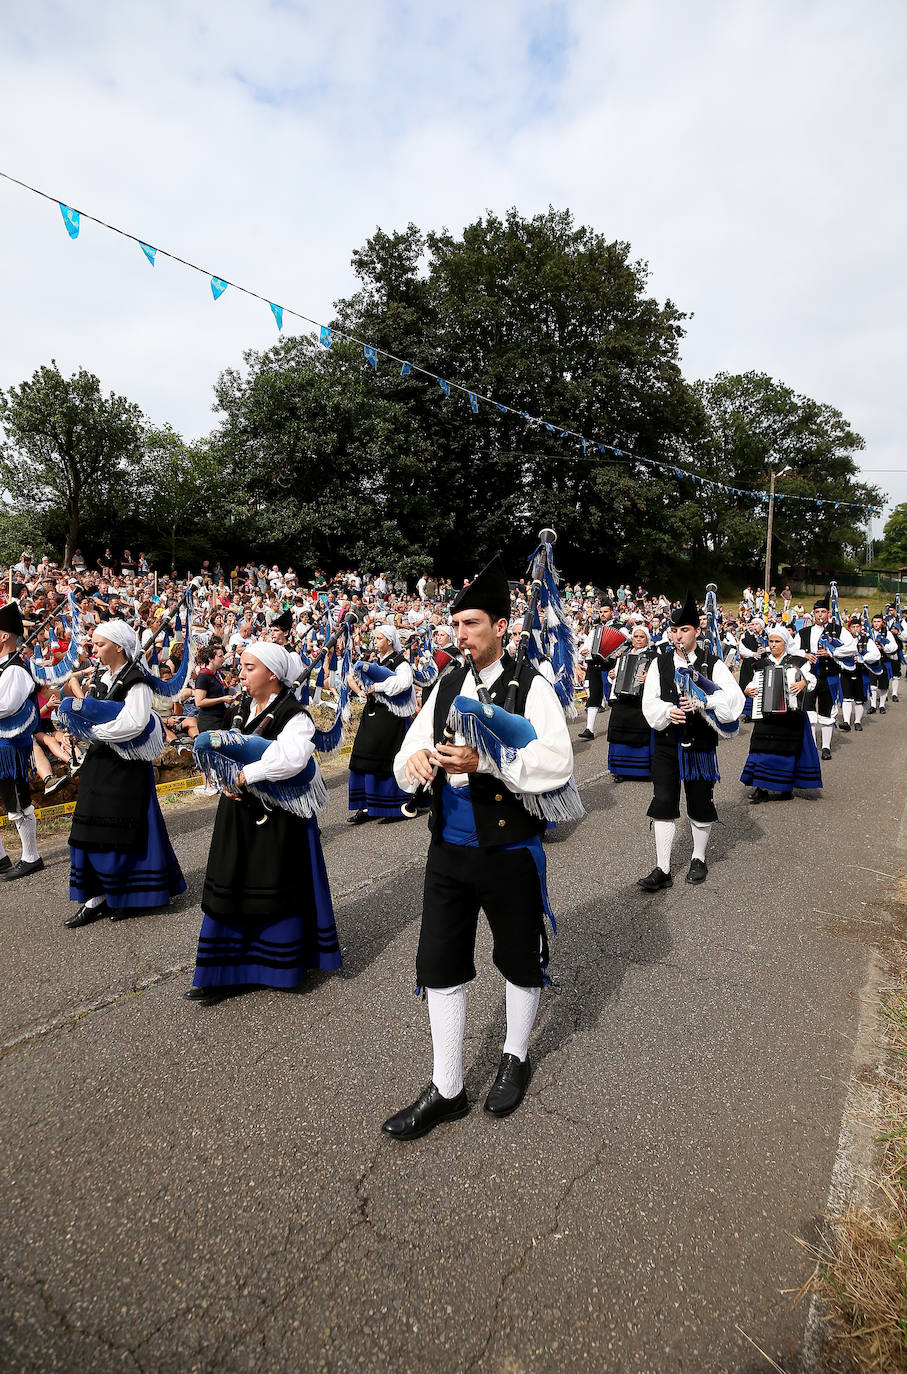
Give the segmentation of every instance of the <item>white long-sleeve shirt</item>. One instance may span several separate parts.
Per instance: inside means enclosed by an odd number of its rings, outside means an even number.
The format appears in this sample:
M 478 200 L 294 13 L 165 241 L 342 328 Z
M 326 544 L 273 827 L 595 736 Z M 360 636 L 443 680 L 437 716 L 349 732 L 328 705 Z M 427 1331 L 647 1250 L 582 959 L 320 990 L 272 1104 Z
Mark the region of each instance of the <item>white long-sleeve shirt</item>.
M 245 765 L 243 769 L 247 783 L 251 784 L 263 781 L 282 781 L 298 774 L 306 767 L 314 752 L 314 723 L 306 713 L 300 712 L 286 722 L 276 739 L 271 741 L 259 760 Z M 244 724 L 260 712 L 250 703 Z M 264 709 L 275 699 L 277 694 L 273 694 Z
M 498 768 L 480 755 L 478 773 L 488 773 L 499 778 L 515 792 L 540 794 L 555 790 L 567 784 L 573 773 L 573 750 L 562 707 L 551 685 L 542 676 L 536 676 L 530 685 L 524 713 L 536 731 L 537 738 L 516 752 L 515 758 Z M 437 742 L 434 737 L 434 710 L 438 687 L 436 683 L 410 728 L 394 761 L 394 774 L 400 788 L 413 793 L 416 785 L 406 777 L 406 762 L 421 749 L 433 749 Z M 498 679 L 503 671 L 500 659 L 479 672 L 483 683 L 489 689 Z M 479 699 L 472 675 L 468 674 L 458 694 L 474 699 Z M 453 787 L 468 787 L 468 774 L 448 775 L 448 780 Z M 458 731 L 452 743 L 462 745 L 466 742 Z
M 152 709 L 152 695 L 151 688 L 145 684 L 138 683 L 129 688 L 121 710 L 115 719 L 107 723 L 94 726 L 92 730 L 92 739 L 104 743 L 125 743 L 141 734 L 148 724 Z M 107 669 L 101 676 L 101 681 L 109 689 L 115 681 L 121 669 L 114 673 Z
M 36 685 L 26 669 L 17 664 L 5 669 L 0 675 L 0 719 L 13 715 L 22 708 Z M 0 668 L 13 656 L 7 653 L 0 661 Z
M 718 659 L 712 670 L 706 674 L 720 690 L 708 697 L 708 707 L 722 724 L 729 724 L 738 719 L 743 711 L 746 698 L 727 666 Z M 651 728 L 657 730 L 663 730 L 671 724 L 670 711 L 676 707 L 673 702 L 663 700 L 660 691 L 659 663 L 657 659 L 649 666 L 643 691 L 642 711 Z M 701 664 L 700 655 L 695 651 L 685 660 L 675 652 L 672 656 L 674 670 L 687 666 L 696 667 L 697 661 Z

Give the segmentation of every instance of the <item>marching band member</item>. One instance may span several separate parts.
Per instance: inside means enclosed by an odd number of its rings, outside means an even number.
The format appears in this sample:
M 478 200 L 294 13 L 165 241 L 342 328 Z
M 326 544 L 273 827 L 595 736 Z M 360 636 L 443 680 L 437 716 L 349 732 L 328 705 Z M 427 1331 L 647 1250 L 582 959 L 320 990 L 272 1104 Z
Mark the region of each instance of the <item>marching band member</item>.
M 25 630 L 18 602 L 11 601 L 0 607 L 0 793 L 10 819 L 15 826 L 21 843 L 21 856 L 14 866 L 0 839 L 0 875 L 6 881 L 16 881 L 44 868 L 37 845 L 37 827 L 28 776 L 33 735 L 39 723 L 34 680 L 16 651 L 18 640 Z
M 790 654 L 791 637 L 782 625 L 769 628 L 769 655 L 745 692 L 754 700 L 753 717 L 754 722 L 749 752 L 740 781 L 754 789 L 750 797 L 751 804 L 759 804 L 770 800 L 773 794 L 779 800 L 792 800 L 794 788 L 817 789 L 822 787 L 821 767 L 812 729 L 806 714 L 800 707 L 803 694 L 815 687 L 816 679 L 804 654 Z M 769 703 L 766 689 L 768 676 L 776 666 L 784 674 L 776 699 Z
M 618 784 L 626 778 L 648 780 L 651 776 L 653 743 L 651 728 L 642 711 L 642 693 L 647 669 L 654 655 L 649 634 L 643 625 L 634 625 L 629 646 L 609 675 L 613 684 L 607 733 L 608 745 L 608 769 Z
M 882 714 L 886 714 L 889 686 L 892 679 L 892 665 L 899 662 L 898 654 L 899 648 L 897 641 L 885 622 L 884 616 L 880 613 L 875 613 L 871 618 L 871 637 L 879 651 L 882 671 L 871 679 L 872 697 L 872 707 Z
M 707 702 L 717 722 L 727 726 L 739 719 L 746 698 L 721 658 L 696 650 L 699 616 L 695 599 L 688 593 L 685 604 L 671 613 L 675 644 L 674 653 L 659 654 L 648 669 L 643 694 L 642 712 L 655 733 L 652 774 L 654 794 L 647 813 L 653 822 L 657 867 L 637 884 L 643 891 L 654 892 L 672 886 L 671 855 L 678 815 L 682 781 L 693 838 L 693 855 L 685 881 L 695 885 L 705 880 L 708 871 L 705 856 L 711 828 L 718 815 L 713 802 L 714 783 L 719 780 L 715 748 L 716 734 L 688 696 L 678 694 L 677 671 L 693 666 L 717 688 Z
M 318 825 L 314 816 L 300 816 L 278 806 L 267 808 L 254 796 L 243 791 L 220 796 L 202 892 L 203 915 L 193 985 L 183 995 L 191 1000 L 209 1004 L 238 989 L 259 985 L 285 989 L 301 984 L 308 968 L 331 970 L 340 967 L 341 957 Z M 231 729 L 271 741 L 257 762 L 246 763 L 237 778 L 239 787 L 294 778 L 309 766 L 314 750 L 314 723 L 289 690 L 293 667 L 286 649 L 260 640 L 244 648 L 241 661 L 242 697 L 227 717 Z
M 862 732 L 864 727 L 862 723 L 866 699 L 866 687 L 864 673 L 868 673 L 871 665 L 878 663 L 880 657 L 878 647 L 870 637 L 861 635 L 861 618 L 857 613 L 850 617 L 848 628 L 851 637 L 854 641 L 853 646 L 843 645 L 833 651 L 838 662 L 843 696 L 841 730 L 849 734 L 852 720 L 854 732 Z
M 594 727 L 598 712 L 611 697 L 611 684 L 608 674 L 609 661 L 613 653 L 603 656 L 592 653 L 593 643 L 602 636 L 597 635 L 597 626 L 584 638 L 578 656 L 585 661 L 588 692 L 586 711 L 586 728 L 578 734 L 578 739 L 591 740 L 595 738 Z M 613 607 L 610 601 L 604 600 L 598 618 L 599 625 L 604 629 L 610 629 L 624 633 L 614 620 Z
M 815 602 L 813 610 L 813 623 L 800 629 L 798 637 L 799 648 L 806 653 L 815 670 L 816 686 L 808 692 L 805 701 L 810 722 L 821 729 L 821 760 L 826 761 L 831 759 L 831 745 L 836 708 L 828 678 L 837 676 L 838 666 L 832 656 L 834 651 L 822 644 L 829 634 L 829 592 L 824 598 Z M 840 633 L 842 643 L 840 647 L 852 650 L 854 646 L 853 638 L 848 631 L 842 627 Z
M 386 823 L 403 819 L 402 807 L 410 799 L 394 780 L 394 759 L 404 740 L 415 706 L 412 669 L 403 652 L 399 631 L 393 624 L 385 623 L 376 628 L 373 639 L 379 667 L 390 671 L 379 681 L 364 683 L 354 667 L 349 679 L 351 687 L 359 694 L 364 703 L 349 763 L 349 823 L 356 825 L 378 818 Z M 403 715 L 394 698 L 413 702 Z
M 465 985 L 476 977 L 474 954 L 479 908 L 484 909 L 494 936 L 493 961 L 505 979 L 506 1037 L 497 1076 L 484 1105 L 492 1116 L 506 1116 L 521 1104 L 530 1077 L 528 1042 L 537 1011 L 548 951 L 543 922 L 547 909 L 541 836 L 547 824 L 524 805 L 521 795 L 546 793 L 569 785 L 574 761 L 563 709 L 552 686 L 525 662 L 517 675 L 516 713 L 534 727 L 534 740 L 510 751 L 498 767 L 468 744 L 441 743 L 452 704 L 458 695 L 476 699 L 479 693 L 467 666 L 450 670 L 433 687 L 395 759 L 395 775 L 402 788 L 432 785 L 431 841 L 426 866 L 421 930 L 416 963 L 418 983 L 426 990 L 434 1056 L 433 1079 L 414 1102 L 384 1122 L 383 1132 L 397 1140 L 414 1140 L 442 1122 L 458 1119 L 469 1111 L 462 1066 L 466 1008 Z M 503 704 L 514 663 L 501 655 L 510 612 L 509 585 L 498 558 L 461 591 L 450 608 L 460 650 L 469 652 L 494 703 Z
M 98 664 L 85 698 L 122 706 L 106 723 L 95 724 L 90 731 L 91 742 L 80 772 L 79 790 L 70 831 L 70 897 L 81 905 L 63 924 L 70 928 L 82 927 L 106 915 L 114 922 L 148 909 L 165 906 L 187 887 L 169 838 L 155 790 L 152 764 L 147 758 L 129 757 L 130 747 L 146 735 L 152 725 L 152 690 L 139 664 L 141 646 L 136 632 L 121 620 L 110 620 L 95 627 L 91 641 Z
M 741 690 L 745 693 L 755 674 L 763 662 L 768 651 L 768 641 L 765 635 L 765 622 L 760 616 L 752 616 L 737 645 L 737 652 L 741 660 L 738 679 Z M 747 695 L 744 704 L 743 719 L 750 720 L 752 711 L 752 699 Z

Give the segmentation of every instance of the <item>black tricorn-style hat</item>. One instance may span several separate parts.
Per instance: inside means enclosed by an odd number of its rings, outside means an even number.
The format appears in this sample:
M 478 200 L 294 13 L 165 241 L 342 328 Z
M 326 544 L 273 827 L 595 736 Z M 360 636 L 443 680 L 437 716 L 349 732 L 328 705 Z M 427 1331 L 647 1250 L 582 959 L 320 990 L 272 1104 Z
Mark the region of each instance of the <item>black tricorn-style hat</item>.
M 496 555 L 480 572 L 475 579 L 461 590 L 451 604 L 450 611 L 452 615 L 462 611 L 477 609 L 486 612 L 493 621 L 510 618 L 511 606 L 510 589 L 505 569 L 500 556 Z
M 685 626 L 698 626 L 700 614 L 695 597 L 688 590 L 683 606 L 672 611 L 670 619 L 671 624 L 676 627 Z
M 814 602 L 813 610 L 821 609 L 830 610 L 830 592 L 826 592 L 825 596 L 821 599 Z
M 0 607 L 0 632 L 8 632 L 20 637 L 24 632 L 24 622 L 18 602 L 14 600 Z
M 288 634 L 292 629 L 293 619 L 291 611 L 287 609 L 280 615 L 271 619 L 270 624 L 271 628 L 276 628 Z

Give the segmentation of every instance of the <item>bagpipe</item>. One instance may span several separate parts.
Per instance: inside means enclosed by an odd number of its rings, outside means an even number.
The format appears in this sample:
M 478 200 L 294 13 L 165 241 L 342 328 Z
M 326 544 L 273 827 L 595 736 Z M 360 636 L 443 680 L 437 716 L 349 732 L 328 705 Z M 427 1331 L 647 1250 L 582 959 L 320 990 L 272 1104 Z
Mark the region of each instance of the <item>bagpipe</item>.
M 466 651 L 463 655 L 472 674 L 479 700 L 462 695 L 454 699 L 445 731 L 445 739 L 459 732 L 467 745 L 477 750 L 480 756 L 500 770 L 515 758 L 519 750 L 537 738 L 537 733 L 529 720 L 510 709 L 495 705 L 470 654 Z M 547 793 L 514 793 L 527 811 L 539 819 L 555 823 L 581 820 L 586 815 L 573 777 L 564 786 Z
M 80 610 L 73 591 L 69 591 L 67 602 L 67 612 L 62 614 L 56 609 L 37 626 L 23 641 L 21 648 L 26 648 L 37 639 L 43 629 L 57 619 L 62 619 L 65 627 L 70 630 L 70 640 L 66 652 L 57 663 L 38 663 L 34 656 L 26 661 L 29 671 L 37 684 L 53 686 L 60 685 L 70 677 L 78 664 L 82 630 Z M 58 647 L 52 627 L 49 632 L 49 648 L 51 652 Z
M 310 660 L 303 654 L 295 651 L 299 661 L 299 672 L 292 686 L 294 694 L 303 706 L 308 706 L 310 699 L 310 680 L 313 669 L 319 665 L 312 704 L 319 705 L 326 673 L 338 672 L 339 684 L 334 720 L 327 728 L 321 729 L 316 726 L 314 736 L 315 750 L 325 759 L 337 754 L 342 744 L 344 724 L 350 717 L 348 677 L 352 662 L 354 628 L 358 623 L 356 612 L 348 611 L 342 618 L 335 631 L 328 637 L 323 645 L 315 649 Z
M 864 664 L 864 670 L 877 677 L 884 675 L 885 671 L 885 650 L 883 644 L 879 642 L 877 635 L 872 630 L 871 619 L 868 608 L 868 604 L 864 604 L 861 622 L 861 628 L 867 639 L 872 641 L 879 650 L 880 656 L 878 661 Z
M 259 761 L 272 742 L 257 733 L 245 734 L 237 729 L 201 732 L 195 740 L 193 755 L 196 766 L 213 778 L 219 790 L 236 794 L 241 797 L 243 789 L 254 797 L 263 805 L 264 813 L 257 823 L 262 825 L 267 819 L 267 813 L 273 806 L 306 820 L 314 817 L 327 801 L 327 790 L 314 755 L 300 772 L 289 779 L 240 784 L 237 778 L 246 765 Z
M 519 643 L 512 676 L 503 708 L 512 714 L 515 706 L 520 668 L 526 660 L 551 682 L 568 719 L 576 716 L 575 700 L 576 642 L 574 631 L 567 621 L 561 603 L 558 585 L 558 576 L 553 559 L 553 546 L 557 538 L 555 531 L 545 528 L 539 532 L 539 544 L 532 556 L 529 569 L 530 593 L 519 636 Z
M 27 780 L 34 736 L 40 727 L 40 714 L 35 697 L 31 694 L 16 712 L 0 718 L 0 779 Z
M 394 676 L 395 670 L 385 667 L 378 663 L 372 663 L 360 660 L 351 668 L 353 678 L 363 692 L 367 692 L 368 688 L 386 681 Z M 410 686 L 407 690 L 392 696 L 383 693 L 377 694 L 377 699 L 394 715 L 408 718 L 414 715 L 418 705 L 414 686 Z
M 446 666 L 444 662 L 438 664 L 432 639 L 434 627 L 429 623 L 413 637 L 411 644 L 411 664 L 414 682 L 420 688 L 431 686 L 437 678 L 441 667 Z M 451 656 L 444 654 L 448 663 Z
M 693 665 L 679 642 L 675 647 L 675 652 L 686 661 L 680 666 L 675 668 L 674 684 L 679 697 L 688 697 L 694 710 L 700 713 L 719 739 L 732 739 L 739 733 L 739 721 L 721 722 L 709 707 L 709 698 L 722 689 Z M 690 749 L 695 743 L 685 724 L 681 740 L 681 748 Z M 720 652 L 715 657 L 723 664 L 723 656 Z
M 126 703 L 106 700 L 87 695 L 83 698 L 64 697 L 54 712 L 54 719 L 72 736 L 85 741 L 104 743 L 124 760 L 151 762 L 158 759 L 165 747 L 164 729 L 160 716 L 152 710 L 148 723 L 139 734 L 130 740 L 113 742 L 98 740 L 95 733 L 96 727 L 108 725 L 120 715 Z
M 838 604 L 838 593 L 836 581 L 831 579 L 829 593 L 829 620 L 822 635 L 820 636 L 817 647 L 826 649 L 830 659 L 822 661 L 825 667 L 821 670 L 829 689 L 833 703 L 837 706 L 843 702 L 843 690 L 840 683 L 839 671 L 854 672 L 856 665 L 855 660 L 852 656 L 836 657 L 835 651 L 843 646 L 843 641 L 840 637 L 842 624 Z

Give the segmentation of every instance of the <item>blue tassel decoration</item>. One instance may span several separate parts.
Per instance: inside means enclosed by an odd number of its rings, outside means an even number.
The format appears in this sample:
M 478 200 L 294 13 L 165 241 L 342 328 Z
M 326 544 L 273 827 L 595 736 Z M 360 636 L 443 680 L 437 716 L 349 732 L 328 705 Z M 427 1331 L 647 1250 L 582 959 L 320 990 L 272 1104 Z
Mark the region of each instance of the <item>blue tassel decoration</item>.
M 193 752 L 196 765 L 210 775 L 220 790 L 238 791 L 237 776 L 246 764 L 258 761 L 271 742 L 259 736 L 245 735 L 238 731 L 202 732 L 197 738 Z M 327 790 L 314 756 L 304 769 L 294 777 L 280 781 L 264 781 L 247 785 L 246 791 L 258 798 L 266 806 L 275 806 L 303 818 L 313 818 L 327 802 Z
M 678 742 L 678 754 L 681 780 L 686 781 L 698 781 L 716 783 L 721 782 L 716 749 L 701 750 L 692 746 L 685 748 Z
M 450 716 L 450 722 L 468 745 L 476 749 L 486 761 L 490 761 L 499 772 L 516 758 L 518 750 L 537 738 L 534 728 L 526 718 L 508 712 L 499 707 L 486 707 L 474 699 L 460 696 L 455 699 Z M 564 786 L 547 793 L 515 792 L 524 808 L 537 818 L 558 823 L 565 823 L 582 819 L 585 813 L 575 782 L 572 777 Z

